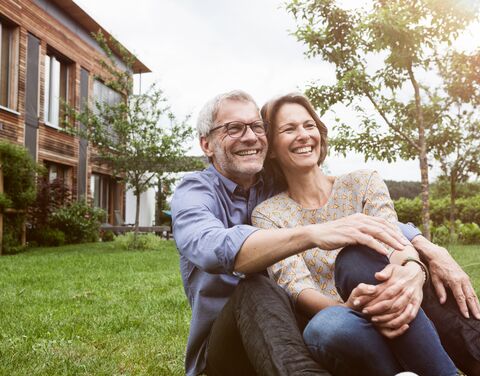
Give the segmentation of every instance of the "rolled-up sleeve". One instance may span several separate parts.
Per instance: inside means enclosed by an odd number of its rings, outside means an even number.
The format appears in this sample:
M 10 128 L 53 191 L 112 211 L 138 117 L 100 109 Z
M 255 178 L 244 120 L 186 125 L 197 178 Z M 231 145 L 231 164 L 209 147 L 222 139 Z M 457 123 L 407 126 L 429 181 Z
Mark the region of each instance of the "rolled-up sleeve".
M 228 228 L 216 215 L 219 203 L 215 199 L 208 185 L 189 179 L 185 179 L 177 188 L 171 203 L 174 238 L 179 252 L 200 269 L 209 273 L 218 274 L 232 273 L 236 256 L 244 242 L 257 228 L 247 225 L 238 225 Z

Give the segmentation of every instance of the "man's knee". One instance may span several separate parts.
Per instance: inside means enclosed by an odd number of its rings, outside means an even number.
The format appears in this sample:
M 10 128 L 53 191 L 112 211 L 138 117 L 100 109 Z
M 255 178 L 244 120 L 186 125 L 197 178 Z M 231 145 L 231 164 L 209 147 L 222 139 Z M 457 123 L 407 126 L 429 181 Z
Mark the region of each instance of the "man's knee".
M 351 245 L 344 248 L 337 257 L 335 263 L 335 281 L 337 289 L 341 296 L 344 300 L 348 299 L 351 291 L 360 283 L 377 284 L 378 282 L 375 278 L 374 274 L 384 268 L 388 263 L 388 259 L 384 256 L 364 245 Z
M 262 274 L 253 274 L 248 276 L 239 283 L 236 289 L 235 294 L 242 303 L 249 300 L 253 301 L 257 304 L 270 304 L 273 302 L 279 302 L 285 305 L 292 305 L 285 291 L 279 287 L 276 283 L 266 276 Z

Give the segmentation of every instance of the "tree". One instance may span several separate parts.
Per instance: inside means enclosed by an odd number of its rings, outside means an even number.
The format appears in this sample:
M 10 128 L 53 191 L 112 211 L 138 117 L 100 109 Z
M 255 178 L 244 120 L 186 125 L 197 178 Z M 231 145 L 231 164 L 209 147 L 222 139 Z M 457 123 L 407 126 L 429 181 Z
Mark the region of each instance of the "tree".
M 351 149 L 365 154 L 365 160 L 372 158 L 393 162 L 398 158 L 419 160 L 422 190 L 422 220 L 424 235 L 429 238 L 429 157 L 445 135 L 445 128 L 440 125 L 431 110 L 434 105 L 445 107 L 445 103 L 434 103 L 430 101 L 428 89 L 438 78 L 439 69 L 437 65 L 459 33 L 477 18 L 478 4 L 471 2 L 448 0 L 372 0 L 370 9 L 365 8 L 351 10 L 343 9 L 333 0 L 293 0 L 286 6 L 296 19 L 298 28 L 294 35 L 308 47 L 307 55 L 311 57 L 320 56 L 335 67 L 336 83 L 332 85 L 310 84 L 305 92 L 317 109 L 324 112 L 337 103 L 352 104 L 360 119 L 360 131 L 356 132 L 349 126 L 338 119 L 335 127 L 339 134 L 330 142 L 335 150 L 344 154 Z
M 444 131 L 448 132 L 448 137 L 438 140 L 440 146 L 443 142 L 443 147 L 438 147 L 433 150 L 435 158 L 440 164 L 442 172 L 441 180 L 448 181 L 450 190 L 450 235 L 452 242 L 455 237 L 455 230 L 457 187 L 458 183 L 465 183 L 471 176 L 480 174 L 480 118 L 477 107 L 480 102 L 480 51 L 473 54 L 468 54 L 456 52 L 451 53 L 444 59 L 437 61 L 442 79 L 444 97 L 441 102 L 449 104 L 444 107 L 444 112 L 435 115 L 447 124 Z M 439 101 L 437 96 L 434 100 Z
M 108 41 L 100 31 L 95 37 L 109 59 L 100 62 L 107 75 L 99 78 L 110 88 L 121 94 L 123 99 L 117 103 L 97 102 L 81 111 L 69 107 L 68 114 L 84 126 L 77 128 L 73 128 L 75 133 L 81 135 L 94 145 L 97 160 L 108 165 L 116 176 L 123 180 L 136 196 L 135 237 L 138 231 L 140 207 L 140 195 L 156 183 L 155 177 L 167 172 L 183 171 L 187 168 L 200 168 L 184 164 L 184 156 L 188 148 L 188 143 L 192 136 L 192 130 L 187 124 L 187 120 L 178 121 L 168 106 L 162 91 L 153 84 L 144 94 L 134 94 L 131 72 L 135 58 L 130 54 L 115 40 Z M 107 42 L 116 46 L 127 69 L 119 69 Z M 71 124 L 67 129 L 72 130 Z

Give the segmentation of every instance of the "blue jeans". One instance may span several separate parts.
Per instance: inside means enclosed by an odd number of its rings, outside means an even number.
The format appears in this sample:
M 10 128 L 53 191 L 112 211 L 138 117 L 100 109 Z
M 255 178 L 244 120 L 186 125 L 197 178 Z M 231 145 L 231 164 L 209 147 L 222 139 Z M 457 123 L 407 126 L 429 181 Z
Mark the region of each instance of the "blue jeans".
M 374 327 L 366 316 L 345 307 L 327 307 L 312 318 L 304 331 L 304 339 L 314 358 L 334 375 L 392 375 L 404 371 L 411 371 L 423 376 L 444 376 L 456 375 L 456 368 L 442 346 L 437 333 L 431 322 L 421 309 L 414 320 L 410 323 L 410 327 L 403 335 L 391 340 L 381 335 Z M 340 253 L 336 261 L 335 276 L 338 291 L 345 301 L 348 297 L 352 289 L 362 282 L 372 284 L 378 284 L 374 277 L 374 273 L 382 269 L 389 263 L 386 257 L 368 257 L 374 252 L 365 247 L 348 247 Z M 341 257 L 344 252 L 354 252 L 355 257 Z

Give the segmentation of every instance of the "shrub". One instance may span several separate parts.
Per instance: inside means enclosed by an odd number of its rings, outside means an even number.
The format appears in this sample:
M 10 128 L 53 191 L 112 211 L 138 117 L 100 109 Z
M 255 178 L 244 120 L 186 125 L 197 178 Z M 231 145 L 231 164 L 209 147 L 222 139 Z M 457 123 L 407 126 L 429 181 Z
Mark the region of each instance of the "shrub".
M 417 225 L 421 224 L 421 217 L 422 203 L 419 197 L 412 199 L 401 198 L 393 203 L 398 216 L 399 221 L 404 223 L 411 222 Z
M 25 219 L 25 214 L 8 214 L 4 216 L 4 223 L 2 247 L 2 253 L 7 254 L 13 254 L 22 251 L 25 247 L 21 245 L 21 240 L 22 230 Z
M 26 210 L 35 198 L 35 175 L 42 170 L 40 166 L 36 164 L 29 154 L 27 150 L 23 147 L 2 141 L 0 141 L 0 161 L 4 179 L 4 191 L 0 196 L 0 211 L 4 211 L 8 208 L 19 210 Z M 14 253 L 22 249 L 21 242 L 21 230 L 26 216 L 22 213 L 12 214 L 4 215 L 4 225 L 2 247 L 2 252 L 7 253 Z
M 65 244 L 65 234 L 60 230 L 53 228 L 48 227 L 44 227 L 36 231 L 34 231 L 34 235 L 35 243 L 39 245 L 50 246 L 61 246 Z
M 115 239 L 115 235 L 113 231 L 111 230 L 104 230 L 100 231 L 100 238 L 102 242 L 107 242 L 114 241 Z
M 42 227 L 48 226 L 52 213 L 71 202 L 71 193 L 69 188 L 62 179 L 56 179 L 50 182 L 47 177 L 43 176 L 38 179 L 36 197 L 35 201 L 29 211 L 29 222 L 33 228 L 41 230 Z
M 120 235 L 115 238 L 115 244 L 121 248 L 127 250 L 156 250 L 160 248 L 165 240 L 162 239 L 154 234 L 150 233 L 146 234 L 138 234 L 136 240 L 134 232 L 129 232 L 125 234 Z
M 459 223 L 457 232 L 458 236 L 458 242 L 465 245 L 474 244 L 480 244 L 480 227 L 475 223 L 464 223 L 466 224 Z
M 450 230 L 448 226 L 449 225 L 441 225 L 436 227 L 432 225 L 430 229 L 431 231 L 432 242 L 442 245 L 446 245 L 451 243 Z M 454 239 L 454 243 L 455 241 L 457 239 Z
M 4 176 L 4 198 L 2 201 L 4 206 L 7 202 L 6 198 L 10 201 L 8 206 L 17 209 L 26 209 L 35 199 L 36 192 L 35 187 L 35 179 L 36 173 L 42 170 L 40 166 L 36 164 L 29 154 L 27 150 L 23 147 L 2 141 L 0 141 L 0 159 Z
M 71 243 L 94 242 L 98 240 L 99 236 L 100 225 L 104 221 L 106 216 L 104 211 L 102 209 L 90 207 L 87 203 L 82 201 L 83 202 L 74 202 L 57 210 L 51 215 L 50 227 L 58 229 L 64 233 L 66 243 Z

